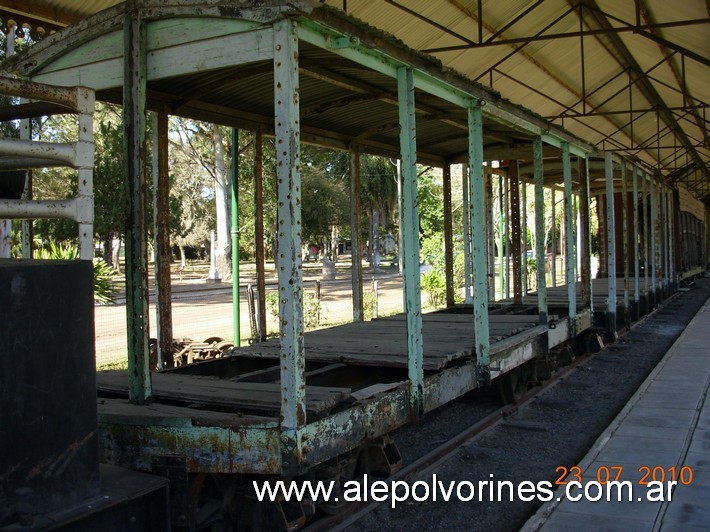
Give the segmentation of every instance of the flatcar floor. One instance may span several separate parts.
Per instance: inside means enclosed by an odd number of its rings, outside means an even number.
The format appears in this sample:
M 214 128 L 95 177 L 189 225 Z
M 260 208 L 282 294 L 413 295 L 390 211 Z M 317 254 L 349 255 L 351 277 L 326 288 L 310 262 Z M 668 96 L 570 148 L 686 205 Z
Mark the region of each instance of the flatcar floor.
M 608 279 L 604 278 L 592 280 L 592 300 L 595 311 L 606 311 L 607 307 L 609 284 Z M 547 286 L 547 296 L 548 308 L 567 308 L 568 304 L 567 284 L 562 284 L 554 287 Z M 634 292 L 634 278 L 629 278 L 629 283 L 625 286 L 625 281 L 623 277 L 617 277 L 616 282 L 616 295 L 617 307 L 623 307 L 625 299 L 625 291 L 628 291 L 629 302 L 633 302 Z M 536 291 L 532 291 L 523 297 L 522 302 L 524 306 L 536 308 L 538 303 Z M 577 305 L 578 309 L 582 309 L 581 292 L 581 283 L 577 282 L 576 289 Z M 644 277 L 639 277 L 639 288 L 641 296 L 643 296 L 646 283 Z M 513 298 L 507 298 L 493 303 L 504 304 L 512 304 Z M 649 277 L 648 284 L 650 286 L 651 279 Z
M 317 419 L 329 413 L 336 405 L 345 404 L 395 387 L 405 381 L 407 364 L 406 319 L 402 314 L 364 322 L 358 322 L 305 333 L 304 340 L 306 356 L 306 408 L 309 419 Z M 280 346 L 277 338 L 265 342 L 232 350 L 228 356 L 180 367 L 173 371 L 152 373 L 153 399 L 156 405 L 161 403 L 176 408 L 185 408 L 278 418 L 281 405 L 279 374 Z M 460 359 L 475 356 L 472 315 L 440 312 L 423 315 L 423 369 L 428 372 L 440 371 Z M 545 328 L 539 326 L 537 315 L 489 315 L 492 356 L 515 342 L 527 342 L 545 332 Z M 106 397 L 100 411 L 108 405 L 115 409 L 121 403 L 111 400 L 128 396 L 128 377 L 125 372 L 106 371 L 97 373 L 97 385 L 100 396 Z M 368 374 L 367 378 L 353 378 L 358 369 Z M 235 419 L 222 416 L 220 422 L 234 423 Z

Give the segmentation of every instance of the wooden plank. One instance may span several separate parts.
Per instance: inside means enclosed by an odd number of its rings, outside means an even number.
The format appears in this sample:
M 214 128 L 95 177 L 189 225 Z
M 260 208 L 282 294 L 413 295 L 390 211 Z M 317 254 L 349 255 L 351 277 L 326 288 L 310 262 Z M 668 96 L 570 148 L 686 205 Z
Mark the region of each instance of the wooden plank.
M 279 411 L 281 403 L 281 386 L 277 383 L 254 383 L 236 382 L 210 377 L 164 373 L 153 373 L 153 396 L 157 399 L 164 399 L 257 410 Z M 316 413 L 328 409 L 350 395 L 350 388 L 332 388 L 311 386 L 306 388 L 306 408 L 308 412 Z M 127 393 L 127 375 L 121 371 L 97 372 L 97 388 L 102 391 L 116 393 Z
M 229 413 L 163 404 L 155 402 L 147 405 L 134 405 L 125 399 L 115 398 L 98 398 L 98 416 L 99 422 L 119 424 L 129 418 L 133 424 L 180 426 L 215 426 L 234 427 L 253 426 L 278 427 L 278 418 L 250 415 L 246 415 L 239 413 Z

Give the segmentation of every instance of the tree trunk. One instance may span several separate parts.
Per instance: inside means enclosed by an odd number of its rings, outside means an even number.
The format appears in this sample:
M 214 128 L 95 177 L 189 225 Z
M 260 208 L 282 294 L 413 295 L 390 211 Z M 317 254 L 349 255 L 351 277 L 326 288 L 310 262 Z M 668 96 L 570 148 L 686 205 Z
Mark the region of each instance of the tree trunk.
M 186 265 L 185 246 L 183 245 L 179 245 L 180 256 L 181 264 L 181 269 L 184 270 L 186 269 Z
M 111 262 L 113 269 L 118 273 L 122 272 L 121 271 L 120 258 L 119 258 L 121 246 L 121 238 L 113 240 L 112 238 L 112 247 Z
M 230 253 L 231 245 L 229 207 L 229 186 L 224 159 L 223 137 L 221 126 L 214 125 L 215 174 L 216 226 L 217 224 L 215 248 L 215 266 L 222 279 L 227 280 L 231 278 L 231 266 Z
M 375 272 L 380 271 L 380 209 L 376 206 L 373 210 L 372 237 L 372 245 L 373 257 L 372 264 Z
M 103 259 L 106 264 L 112 264 L 112 253 L 113 233 L 109 233 L 104 236 L 102 243 L 102 247 L 103 251 L 102 255 Z

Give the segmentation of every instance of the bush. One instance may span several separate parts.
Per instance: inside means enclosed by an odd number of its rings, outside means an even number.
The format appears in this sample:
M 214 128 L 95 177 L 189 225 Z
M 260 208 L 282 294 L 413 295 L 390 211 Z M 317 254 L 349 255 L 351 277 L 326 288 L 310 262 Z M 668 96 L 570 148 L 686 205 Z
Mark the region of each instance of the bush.
M 320 313 L 321 307 L 320 300 L 314 295 L 304 291 L 303 305 L 304 317 L 304 329 L 310 329 L 319 325 L 320 319 Z M 270 292 L 266 294 L 266 311 L 272 318 L 278 322 L 279 316 L 279 300 L 277 292 Z
M 443 307 L 446 302 L 446 286 L 445 275 L 439 271 L 432 268 L 421 275 L 421 289 L 427 293 L 429 305 L 435 308 Z
M 94 258 L 93 263 L 94 293 L 94 303 L 105 304 L 113 302 L 115 293 L 111 279 L 114 273 L 113 268 L 104 262 L 102 258 Z M 77 247 L 70 245 L 63 245 L 50 242 L 49 249 L 41 248 L 36 250 L 35 257 L 39 259 L 60 260 L 75 260 L 79 258 L 79 251 Z

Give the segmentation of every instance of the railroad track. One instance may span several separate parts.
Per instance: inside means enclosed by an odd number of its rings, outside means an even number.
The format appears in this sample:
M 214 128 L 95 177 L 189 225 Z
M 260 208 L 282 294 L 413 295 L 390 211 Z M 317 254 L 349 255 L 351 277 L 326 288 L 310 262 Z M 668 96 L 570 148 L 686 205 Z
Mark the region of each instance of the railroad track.
M 439 466 L 456 456 L 461 447 L 470 445 L 493 429 L 508 422 L 510 417 L 564 380 L 596 355 L 587 353 L 576 356 L 568 365 L 558 368 L 544 384 L 536 386 L 527 391 L 517 403 L 505 405 L 481 419 L 445 442 L 399 470 L 384 481 L 391 485 L 397 481 L 405 481 L 411 483 L 418 479 L 436 471 Z M 390 504 L 389 498 L 381 502 L 371 501 L 364 503 L 350 503 L 341 513 L 331 516 L 324 516 L 309 524 L 303 529 L 308 532 L 342 531 L 355 524 L 384 504 Z M 632 324 L 628 330 L 622 330 L 618 337 L 622 337 L 652 317 L 663 307 L 677 298 L 680 293 L 676 293 L 664 301 L 660 307 Z
M 461 447 L 472 443 L 499 425 L 504 423 L 521 408 L 532 402 L 539 396 L 556 385 L 595 355 L 585 354 L 576 357 L 570 364 L 559 369 L 543 384 L 530 389 L 518 403 L 503 406 L 416 460 L 410 464 L 405 466 L 384 481 L 390 484 L 397 481 L 404 481 L 411 482 L 436 470 L 438 466 L 455 456 Z M 337 515 L 320 517 L 302 530 L 309 532 L 342 531 L 356 523 L 382 505 L 389 503 L 389 499 L 380 502 L 372 501 L 365 503 L 350 503 L 346 509 Z

